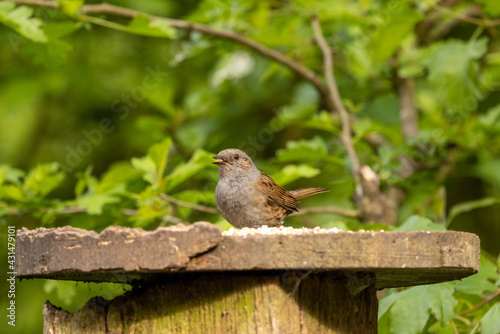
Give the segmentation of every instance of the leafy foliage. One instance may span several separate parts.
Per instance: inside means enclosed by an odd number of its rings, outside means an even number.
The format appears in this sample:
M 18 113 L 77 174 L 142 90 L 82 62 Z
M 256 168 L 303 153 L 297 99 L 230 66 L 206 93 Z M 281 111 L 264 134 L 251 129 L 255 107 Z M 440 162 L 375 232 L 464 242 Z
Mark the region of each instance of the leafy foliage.
M 209 212 L 215 207 L 213 190 L 219 176 L 209 157 L 224 148 L 237 147 L 249 153 L 259 167 L 289 189 L 314 185 L 332 188 L 332 192 L 306 200 L 304 206 L 333 206 L 355 209 L 352 163 L 341 140 L 342 128 L 339 116 L 328 111 L 322 93 L 303 77 L 232 39 L 172 27 L 172 22 L 149 15 L 205 24 L 219 31 L 231 31 L 270 48 L 319 74 L 324 63 L 311 29 L 310 15 L 317 14 L 329 44 L 333 47 L 335 77 L 343 100 L 351 115 L 353 144 L 362 165 L 368 165 L 378 174 L 382 193 L 395 189 L 401 195 L 396 224 L 384 221 L 368 226 L 358 219 L 326 214 L 288 218 L 287 225 L 397 230 L 464 230 L 479 234 L 483 251 L 480 273 L 460 282 L 387 291 L 380 305 L 380 333 L 456 332 L 498 332 L 498 263 L 500 226 L 499 203 L 500 173 L 500 120 L 499 95 L 500 83 L 499 2 L 495 0 L 464 0 L 448 5 L 434 1 L 304 1 L 286 2 L 243 0 L 232 2 L 159 2 L 151 0 L 129 4 L 140 13 L 131 19 L 82 13 L 83 1 L 58 1 L 61 10 L 0 2 L 0 36 L 3 43 L 0 66 L 0 223 L 31 227 L 68 225 L 100 231 L 112 223 L 153 229 L 160 225 L 207 220 L 226 228 L 230 226 L 218 215 Z M 114 290 L 110 287 L 91 288 L 88 296 L 80 288 L 55 282 L 46 284 L 45 291 L 63 307 L 75 309 L 88 297 Z M 401 131 L 408 123 L 400 114 L 406 87 L 418 114 L 417 134 L 410 136 Z M 203 212 L 192 208 L 193 203 L 207 207 Z
M 482 332 L 496 333 L 492 329 L 498 327 L 498 320 L 492 318 L 498 307 L 499 303 L 491 303 L 492 307 L 488 309 L 488 304 L 475 310 L 472 306 L 477 302 L 479 294 L 500 291 L 500 274 L 498 268 L 483 256 L 481 260 L 480 272 L 476 275 L 469 277 L 458 283 L 452 282 L 423 286 L 418 286 L 399 291 L 394 289 L 381 299 L 379 309 L 379 333 L 412 333 L 433 332 L 446 333 L 456 331 L 463 333 L 476 332 L 482 325 Z

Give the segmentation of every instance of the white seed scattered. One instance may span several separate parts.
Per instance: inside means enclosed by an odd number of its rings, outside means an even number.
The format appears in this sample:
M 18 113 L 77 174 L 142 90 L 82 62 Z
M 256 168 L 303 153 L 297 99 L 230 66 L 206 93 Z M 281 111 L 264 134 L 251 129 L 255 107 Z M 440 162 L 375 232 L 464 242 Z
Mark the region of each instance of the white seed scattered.
M 279 227 L 270 227 L 263 225 L 262 227 L 256 228 L 251 228 L 245 227 L 241 229 L 230 228 L 228 231 L 223 231 L 222 234 L 226 236 L 236 236 L 259 235 L 270 235 L 275 234 L 289 235 L 311 234 L 330 233 L 334 233 L 345 232 L 337 228 L 324 229 L 319 227 L 312 228 L 297 228 L 281 226 Z

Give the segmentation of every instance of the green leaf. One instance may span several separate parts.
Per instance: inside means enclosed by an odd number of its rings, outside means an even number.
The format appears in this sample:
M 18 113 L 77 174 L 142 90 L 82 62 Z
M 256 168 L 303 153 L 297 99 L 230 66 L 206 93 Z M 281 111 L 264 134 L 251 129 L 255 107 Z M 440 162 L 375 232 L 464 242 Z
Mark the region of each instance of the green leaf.
M 411 8 L 409 4 L 403 4 L 404 8 L 397 13 L 387 14 L 389 11 L 385 12 L 387 23 L 379 27 L 375 28 L 375 34 L 368 46 L 374 60 L 380 62 L 384 61 L 393 55 L 396 49 L 401 45 L 403 41 L 413 30 L 416 23 L 421 20 L 422 16 L 415 8 Z M 392 4 L 388 2 L 388 6 L 392 6 Z
M 403 224 L 396 229 L 398 231 L 446 231 L 446 229 L 443 225 L 432 222 L 430 219 L 424 217 L 413 215 L 406 220 Z
M 388 312 L 395 302 L 399 297 L 399 293 L 390 293 L 385 296 L 381 299 L 379 303 L 378 316 L 379 319 Z
M 321 137 L 317 136 L 312 139 L 308 140 L 290 141 L 286 143 L 286 149 L 281 149 L 277 151 L 277 157 L 278 161 L 287 162 L 291 161 L 308 162 L 314 162 L 328 159 L 327 146 L 325 141 Z
M 479 116 L 479 123 L 485 128 L 493 132 L 497 132 L 497 134 L 500 130 L 500 105 L 498 105 L 490 109 L 484 114 Z
M 487 50 L 488 39 L 484 38 L 475 40 L 465 41 L 450 39 L 433 45 L 432 49 L 425 61 L 429 71 L 429 79 L 430 88 L 436 92 L 435 96 L 444 108 L 450 112 L 457 113 L 471 112 L 474 109 L 472 103 L 477 101 L 481 94 L 481 90 L 478 83 L 477 76 L 479 69 L 478 60 L 484 55 Z
M 130 163 L 126 162 L 119 162 L 112 165 L 104 174 L 101 179 L 101 180 L 96 189 L 96 192 L 106 192 L 112 189 L 116 189 L 116 185 L 121 185 L 124 187 L 129 182 L 134 179 L 138 178 L 140 173 L 135 169 L 133 167 Z
M 63 11 L 63 12 L 72 17 L 75 17 L 79 8 L 84 4 L 84 0 L 56 0 L 58 4 L 59 4 Z
M 478 3 L 482 4 L 485 12 L 486 12 L 492 16 L 492 17 L 496 17 L 500 16 L 500 2 L 496 0 L 478 0 Z
M 165 192 L 169 192 L 169 191 L 193 176 L 198 173 L 202 170 L 211 167 L 211 163 L 212 161 L 211 157 L 213 155 L 201 149 L 197 149 L 193 154 L 191 158 L 188 162 L 180 164 L 167 176 L 166 181 L 166 187 Z
M 481 324 L 481 334 L 496 334 L 500 333 L 500 303 L 496 303 L 493 307 L 491 307 L 478 324 L 474 328 L 471 333 L 472 334 L 476 333 Z
M 75 192 L 77 197 L 75 201 L 76 205 L 83 207 L 87 209 L 88 214 L 93 215 L 99 215 L 103 213 L 104 206 L 108 204 L 117 203 L 121 201 L 121 196 L 126 196 L 126 186 L 125 182 L 113 182 L 121 179 L 116 177 L 120 170 L 119 168 L 115 167 L 113 168 L 105 174 L 100 183 L 95 176 L 91 175 L 92 168 L 88 167 L 81 177 L 76 187 Z M 128 168 L 127 172 L 134 173 L 134 170 L 130 171 L 131 167 Z M 82 192 L 87 187 L 87 191 L 81 196 Z M 123 165 L 117 164 L 118 167 Z
M 18 185 L 22 184 L 21 183 L 21 179 L 24 177 L 25 173 L 21 170 L 12 167 L 8 165 L 0 165 L 0 186 L 6 182 L 12 183 Z
M 28 198 L 24 192 L 21 186 L 13 184 L 7 184 L 0 187 L 0 198 L 5 198 L 21 202 L 27 202 Z
M 38 196 L 43 197 L 60 185 L 65 178 L 65 173 L 60 171 L 60 165 L 56 162 L 48 164 L 42 164 L 37 166 L 30 171 L 27 175 L 24 182 L 24 191 L 31 196 L 36 197 Z
M 150 183 L 156 189 L 162 188 L 165 181 L 163 176 L 168 160 L 168 152 L 172 145 L 172 139 L 169 137 L 149 148 L 147 156 L 140 158 L 132 158 L 131 162 L 133 167 L 143 172 L 143 179 Z
M 482 332 L 484 334 L 493 334 L 500 333 L 500 303 L 496 303 L 485 315 L 481 320 Z
M 145 226 L 149 223 L 154 219 L 161 216 L 165 216 L 169 212 L 168 208 L 164 207 L 160 204 L 158 199 L 154 199 L 150 205 L 145 203 L 139 206 L 136 217 L 133 218 L 135 222 L 134 226 Z
M 41 44 L 36 43 L 27 45 L 23 52 L 28 55 L 32 55 L 35 63 L 43 65 L 48 69 L 52 70 L 65 64 L 67 53 L 73 50 L 72 45 L 61 39 L 77 30 L 80 26 L 80 23 L 70 22 L 49 22 L 51 23 L 46 23 L 44 31 L 48 39 L 47 43 Z
M 325 111 L 322 111 L 318 113 L 314 113 L 308 120 L 307 118 L 303 124 L 304 128 L 305 127 L 322 130 L 327 132 L 334 133 L 338 131 L 338 127 L 334 123 L 332 119 L 331 114 Z
M 383 316 L 388 311 L 391 332 L 401 334 L 411 334 L 421 332 L 424 328 L 431 314 L 432 314 L 440 321 L 447 323 L 451 320 L 454 314 L 453 309 L 459 303 L 453 296 L 454 289 L 453 287 L 454 283 L 449 282 L 438 284 L 413 287 L 384 297 L 381 301 L 381 309 L 379 312 L 379 318 Z M 387 297 L 388 301 L 384 301 Z
M 74 200 L 77 205 L 87 209 L 88 214 L 93 215 L 99 215 L 103 213 L 103 208 L 106 204 L 110 204 L 119 202 L 120 198 L 113 193 L 111 191 L 110 193 L 94 194 L 87 194 Z
M 84 192 L 87 188 L 92 192 L 95 192 L 95 188 L 98 182 L 96 178 L 92 175 L 93 165 L 88 165 L 84 172 L 80 172 L 76 174 L 77 178 L 78 178 L 77 182 L 75 186 L 75 195 L 76 197 L 80 197 Z
M 157 176 L 157 168 L 153 160 L 148 156 L 140 158 L 132 158 L 131 161 L 132 166 L 143 173 L 142 177 L 146 181 L 150 183 L 151 185 L 155 185 L 156 184 Z
M 166 20 L 155 20 L 151 21 L 149 17 L 143 14 L 139 14 L 133 18 L 133 19 L 127 27 L 127 31 L 137 34 L 148 36 L 156 37 L 160 37 L 175 38 L 177 33 L 176 29 L 171 26 Z
M 0 22 L 16 31 L 25 38 L 37 43 L 45 43 L 49 40 L 41 28 L 42 22 L 40 19 L 32 17 L 34 8 L 23 6 L 16 7 L 14 3 L 6 2 L 0 2 Z
M 310 178 L 319 175 L 321 171 L 318 169 L 307 165 L 301 164 L 303 165 L 288 165 L 276 173 L 271 176 L 275 181 L 278 184 L 283 186 L 296 180 L 302 178 Z
M 160 183 L 163 177 L 164 172 L 167 164 L 168 158 L 168 153 L 172 145 L 172 138 L 168 137 L 161 142 L 156 144 L 155 144 L 149 149 L 148 153 L 148 157 L 152 160 L 156 167 L 156 180 L 155 185 L 160 188 Z
M 82 308 L 89 299 L 98 296 L 100 296 L 107 300 L 111 300 L 131 289 L 129 285 L 114 283 L 104 283 L 82 282 L 47 280 L 44 284 L 43 289 L 48 298 L 52 304 L 58 307 L 64 308 L 65 310 L 73 313 Z
M 483 199 L 462 202 L 457 204 L 452 207 L 449 214 L 447 221 L 447 226 L 459 215 L 463 213 L 468 212 L 475 209 L 487 207 L 496 204 L 500 204 L 500 198 L 494 197 L 481 198 Z
M 463 293 L 474 295 L 482 294 L 488 292 L 493 292 L 498 290 L 498 286 L 491 282 L 496 282 L 500 281 L 500 275 L 497 270 L 495 264 L 490 261 L 485 257 L 481 254 L 480 261 L 480 269 L 478 273 L 474 275 L 468 277 L 464 279 L 455 286 L 455 289 Z

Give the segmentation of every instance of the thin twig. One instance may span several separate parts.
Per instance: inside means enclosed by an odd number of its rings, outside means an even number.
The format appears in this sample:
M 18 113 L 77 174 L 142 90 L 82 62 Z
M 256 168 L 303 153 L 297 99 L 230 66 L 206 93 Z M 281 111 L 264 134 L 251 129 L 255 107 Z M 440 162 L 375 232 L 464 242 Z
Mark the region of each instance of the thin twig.
M 167 223 L 178 224 L 182 224 L 189 225 L 189 223 L 184 221 L 181 219 L 172 215 L 166 215 L 162 217 L 161 216 L 161 221 L 159 225 L 159 227 L 163 227 L 167 225 Z
M 468 309 L 457 314 L 459 315 L 463 315 L 471 312 L 477 309 L 486 304 L 495 298 L 499 295 L 500 295 L 500 289 L 494 293 L 486 298 L 482 301 Z
M 7 2 L 12 2 L 21 5 L 33 6 L 40 7 L 47 7 L 52 8 L 59 9 L 59 5 L 56 1 L 48 0 L 31 0 L 33 1 L 27 0 L 3 0 Z
M 176 198 L 166 194 L 160 194 L 160 197 L 178 206 L 182 206 L 185 207 L 199 211 L 215 214 L 217 214 L 218 210 L 214 208 L 202 205 L 191 203 L 186 202 L 179 200 Z
M 451 324 L 455 334 L 459 334 L 459 332 L 454 322 L 455 321 L 451 321 Z
M 500 25 L 500 19 L 497 18 L 489 20 L 484 18 L 477 18 L 469 15 L 468 16 L 469 12 L 477 12 L 481 13 L 480 6 L 474 5 L 466 9 L 465 14 L 454 11 L 446 7 L 445 7 L 438 4 L 434 7 L 439 11 L 449 14 L 454 18 L 461 21 L 481 26 L 486 27 L 492 27 Z
M 304 273 L 304 274 L 297 278 L 297 279 L 292 290 L 289 294 L 290 296 L 294 297 L 298 291 L 302 282 L 311 274 L 316 270 L 312 269 Z
M 338 207 L 329 206 L 325 207 L 315 207 L 301 208 L 299 212 L 295 212 L 289 216 L 297 216 L 309 214 L 336 214 L 347 217 L 352 217 L 354 218 L 359 217 L 359 212 L 356 210 L 352 210 L 340 208 Z
M 132 18 L 140 14 L 148 16 L 152 20 L 161 20 L 166 22 L 175 28 L 191 31 L 197 31 L 206 34 L 233 41 L 247 47 L 263 56 L 279 63 L 296 73 L 315 86 L 319 93 L 325 101 L 328 107 L 332 107 L 333 102 L 329 96 L 328 89 L 314 71 L 282 53 L 243 35 L 227 29 L 216 29 L 207 25 L 176 19 L 148 15 L 135 10 L 105 3 L 99 4 L 91 4 L 80 6 L 79 14 L 105 14 L 128 18 Z M 59 8 L 59 4 L 54 1 L 42 0 L 33 1 L 25 0 L 6 0 L 6 1 L 24 5 L 42 7 Z
M 400 106 L 400 117 L 402 133 L 405 138 L 411 138 L 417 136 L 418 132 L 418 117 L 419 119 L 418 110 L 415 101 L 415 82 L 413 78 L 399 78 L 396 73 L 396 78 L 395 82 L 399 100 Z
M 341 138 L 352 164 L 352 172 L 356 185 L 355 191 L 358 203 L 363 197 L 363 191 L 361 183 L 361 170 L 360 163 L 352 142 L 351 133 L 351 127 L 349 114 L 342 101 L 334 76 L 333 59 L 331 50 L 323 34 L 319 20 L 317 15 L 310 16 L 315 39 L 323 54 L 324 64 L 324 72 L 327 83 L 328 92 L 335 108 L 339 113 L 342 125 L 342 134 Z
M 56 214 L 69 214 L 78 213 L 87 212 L 87 208 L 76 206 L 71 206 L 63 208 L 60 210 L 58 210 Z

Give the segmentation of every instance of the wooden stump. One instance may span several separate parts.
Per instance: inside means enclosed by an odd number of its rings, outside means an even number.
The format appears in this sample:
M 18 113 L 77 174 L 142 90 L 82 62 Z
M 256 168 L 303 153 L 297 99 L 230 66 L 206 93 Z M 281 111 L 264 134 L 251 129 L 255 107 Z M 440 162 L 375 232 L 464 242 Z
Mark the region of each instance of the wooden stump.
M 300 277 L 293 273 L 263 273 L 259 274 L 242 272 L 231 274 L 205 274 L 185 275 L 166 282 L 151 283 L 129 294 L 116 298 L 110 302 L 97 298 L 90 301 L 83 309 L 72 315 L 53 306 L 47 301 L 44 307 L 44 333 L 74 333 L 79 328 L 93 328 L 88 332 L 97 333 L 191 333 L 195 334 L 216 333 L 377 333 L 377 303 L 376 291 L 373 285 L 353 296 L 346 287 L 347 279 L 340 279 L 334 275 L 309 275 L 298 282 Z
M 44 306 L 44 333 L 342 333 L 377 333 L 377 304 L 376 289 L 434 283 L 463 278 L 479 270 L 479 238 L 473 234 L 460 232 L 348 232 L 293 235 L 273 234 L 269 235 L 223 236 L 218 228 L 208 223 L 196 223 L 151 231 L 112 226 L 99 234 L 69 227 L 55 229 L 19 230 L 17 238 L 16 251 L 18 276 L 25 278 L 47 278 L 107 282 L 127 282 L 134 286 L 132 291 L 109 302 L 99 297 L 91 299 L 84 308 L 72 314 L 52 306 L 48 301 Z

